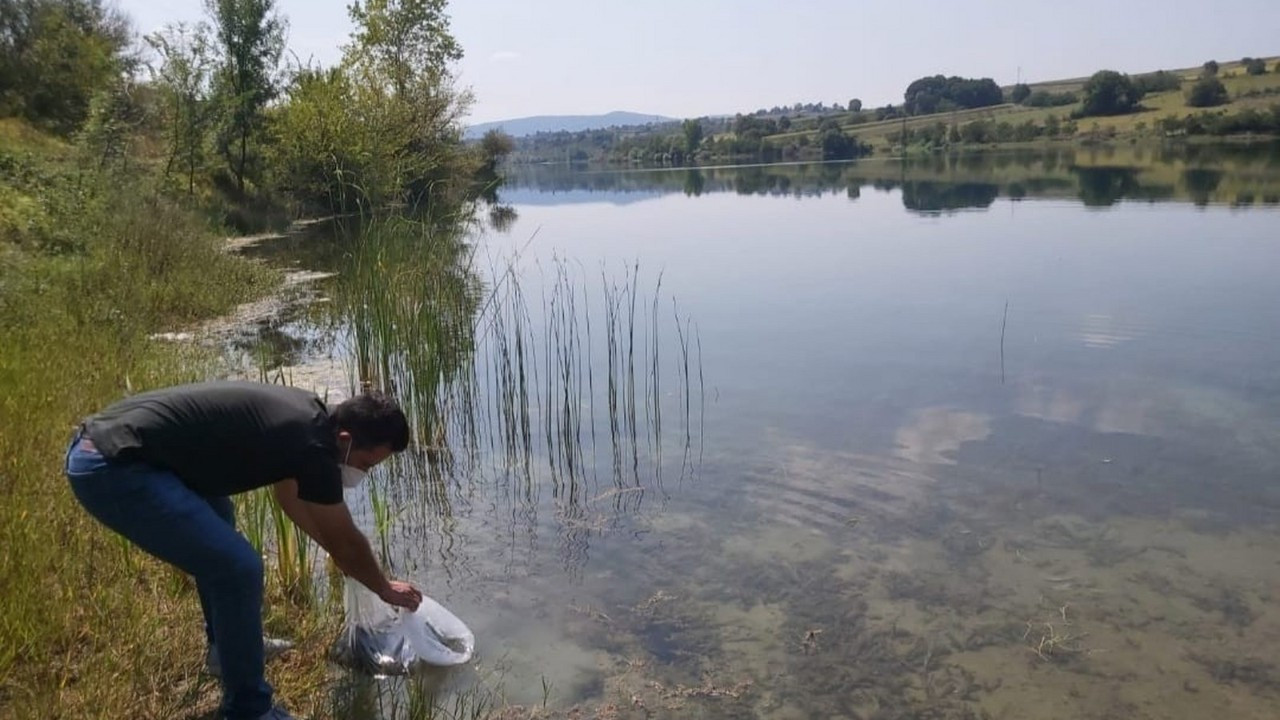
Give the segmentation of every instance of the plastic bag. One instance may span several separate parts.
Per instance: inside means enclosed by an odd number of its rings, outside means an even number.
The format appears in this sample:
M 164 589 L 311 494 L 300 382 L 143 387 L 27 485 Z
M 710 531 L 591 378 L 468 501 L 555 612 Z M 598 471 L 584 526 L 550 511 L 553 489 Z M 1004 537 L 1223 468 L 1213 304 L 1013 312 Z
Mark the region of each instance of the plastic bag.
M 356 581 L 346 577 L 345 604 L 346 626 L 334 649 L 335 658 L 340 662 L 379 675 L 404 675 L 420 666 L 452 666 L 469 662 L 474 649 L 474 636 L 464 623 L 437 602 L 425 596 L 417 611 L 413 612 L 389 605 Z

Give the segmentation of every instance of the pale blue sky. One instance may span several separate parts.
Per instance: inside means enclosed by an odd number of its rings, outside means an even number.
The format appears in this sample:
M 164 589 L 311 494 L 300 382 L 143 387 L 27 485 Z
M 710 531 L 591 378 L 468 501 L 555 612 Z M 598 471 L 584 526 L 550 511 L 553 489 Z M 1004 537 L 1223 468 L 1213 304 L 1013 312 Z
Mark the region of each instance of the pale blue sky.
M 869 106 L 901 101 L 906 84 L 919 76 L 939 73 L 994 78 L 1002 84 L 1014 82 L 1020 66 L 1025 81 L 1081 76 L 1103 67 L 1135 72 L 1256 56 L 1280 55 L 1280 0 L 1253 0 L 1212 3 L 1207 0 L 909 0 L 862 2 L 851 0 L 564 0 L 457 0 L 450 5 L 454 33 L 467 53 L 457 69 L 461 83 L 472 88 L 478 98 L 469 119 L 474 122 L 543 114 L 592 114 L 621 109 L 681 117 L 731 113 L 800 102 L 842 102 L 858 96 Z M 290 46 L 300 56 L 328 64 L 336 61 L 350 29 L 345 0 L 277 0 L 290 25 Z M 171 22 L 201 19 L 202 0 L 118 0 L 142 33 Z

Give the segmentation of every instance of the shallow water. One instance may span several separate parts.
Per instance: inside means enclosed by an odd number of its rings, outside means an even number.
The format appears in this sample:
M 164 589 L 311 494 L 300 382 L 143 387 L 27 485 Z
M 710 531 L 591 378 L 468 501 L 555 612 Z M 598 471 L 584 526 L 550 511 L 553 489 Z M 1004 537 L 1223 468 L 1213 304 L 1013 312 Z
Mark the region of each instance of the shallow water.
M 527 322 L 529 364 L 510 374 L 513 330 L 483 301 L 461 393 L 442 393 L 447 418 L 416 453 L 373 476 L 397 511 L 387 533 L 390 563 L 467 622 L 477 636 L 477 662 L 438 681 L 449 688 L 500 687 L 507 702 L 566 710 L 579 705 L 613 717 L 1270 718 L 1280 713 L 1280 316 L 1279 165 L 1273 148 L 1176 155 L 1125 151 L 686 171 L 598 172 L 540 169 L 519 173 L 499 195 L 516 216 L 472 235 L 479 286 Z M 349 388 L 357 339 L 337 288 L 332 299 L 271 329 L 294 384 Z M 261 254 L 313 269 L 348 272 L 337 240 L 315 235 L 262 247 Z M 527 418 L 504 414 L 503 375 L 528 378 Z M 411 360 L 387 365 L 401 388 L 430 380 Z M 507 263 L 514 267 L 522 299 L 500 292 Z M 350 498 L 374 533 L 366 498 Z

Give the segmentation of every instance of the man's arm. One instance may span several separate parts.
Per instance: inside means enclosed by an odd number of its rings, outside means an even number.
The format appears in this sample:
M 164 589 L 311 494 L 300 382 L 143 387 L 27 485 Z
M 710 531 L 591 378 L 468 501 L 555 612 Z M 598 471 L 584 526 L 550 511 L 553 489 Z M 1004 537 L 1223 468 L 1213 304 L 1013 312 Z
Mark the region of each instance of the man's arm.
M 407 583 L 391 581 L 385 576 L 374 556 L 367 539 L 356 526 L 345 503 L 324 505 L 301 500 L 297 494 L 297 482 L 291 478 L 275 483 L 273 490 L 282 508 L 292 521 L 324 548 L 343 572 L 367 587 L 388 603 L 415 610 L 421 600 L 421 593 Z

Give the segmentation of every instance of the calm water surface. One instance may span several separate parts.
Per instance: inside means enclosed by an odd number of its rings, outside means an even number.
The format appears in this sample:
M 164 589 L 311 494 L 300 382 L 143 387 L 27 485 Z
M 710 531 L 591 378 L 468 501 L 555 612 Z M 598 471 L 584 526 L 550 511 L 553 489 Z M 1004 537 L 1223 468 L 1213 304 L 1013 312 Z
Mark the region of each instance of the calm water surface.
M 549 708 L 624 717 L 793 718 L 1272 718 L 1280 714 L 1280 403 L 1280 169 L 1273 150 L 1204 158 L 1130 152 L 704 170 L 596 172 L 544 169 L 519 172 L 499 194 L 509 212 L 471 237 L 481 296 L 468 390 L 442 402 L 455 417 L 426 440 L 453 453 L 423 452 L 374 476 L 400 509 L 389 530 L 390 562 L 469 623 L 478 638 L 478 662 L 432 682 L 500 688 L 510 703 Z M 333 302 L 271 328 L 296 384 L 344 386 L 357 339 Z M 315 235 L 260 251 L 298 265 L 348 272 L 340 243 Z M 504 381 L 526 378 L 525 414 L 502 411 Z M 396 715 L 365 696 L 359 713 Z M 525 364 L 510 360 L 522 332 Z

